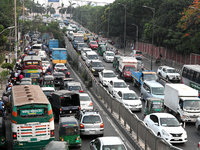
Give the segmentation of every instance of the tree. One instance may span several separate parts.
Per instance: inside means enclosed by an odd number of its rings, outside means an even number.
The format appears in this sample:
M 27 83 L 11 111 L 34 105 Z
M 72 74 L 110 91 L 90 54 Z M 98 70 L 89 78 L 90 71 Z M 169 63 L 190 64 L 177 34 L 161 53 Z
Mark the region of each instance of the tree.
M 53 6 L 52 8 L 53 3 L 51 3 L 51 4 L 47 6 L 47 15 L 49 11 L 50 13 L 50 17 L 51 15 L 51 14 L 55 14 L 56 11 L 55 10 Z
M 62 19 L 63 17 L 63 13 L 64 15 L 67 10 L 67 8 L 65 8 L 63 3 L 62 2 L 61 6 L 57 7 L 58 10 L 59 8 L 59 13 L 62 14 Z
M 70 10 L 70 21 L 71 19 L 71 14 L 73 13 L 72 10 L 72 6 L 76 4 L 77 3 L 73 3 L 72 4 L 72 0 L 71 1 L 69 0 L 68 0 L 69 4 L 68 9 L 66 10 Z M 68 11 L 68 13 L 69 13 L 69 12 Z
M 2 84 L 3 86 L 3 81 L 5 81 L 7 76 L 9 75 L 9 71 L 7 70 L 3 70 L 0 74 L 1 78 L 0 79 L 1 85 L 1 89 L 3 88 Z

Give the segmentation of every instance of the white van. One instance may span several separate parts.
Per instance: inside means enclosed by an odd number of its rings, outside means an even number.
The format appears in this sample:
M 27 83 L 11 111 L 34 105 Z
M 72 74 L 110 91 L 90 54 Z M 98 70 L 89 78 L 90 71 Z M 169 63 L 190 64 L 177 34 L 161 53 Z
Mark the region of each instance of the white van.
M 91 61 L 92 60 L 98 60 L 98 56 L 96 52 L 92 51 L 88 51 L 90 52 L 86 52 L 86 61 L 85 61 L 87 66 L 89 66 L 89 64 Z
M 41 51 L 42 51 L 42 44 L 36 44 L 32 45 L 32 51 L 35 51 L 33 52 L 37 51 L 36 52 Z

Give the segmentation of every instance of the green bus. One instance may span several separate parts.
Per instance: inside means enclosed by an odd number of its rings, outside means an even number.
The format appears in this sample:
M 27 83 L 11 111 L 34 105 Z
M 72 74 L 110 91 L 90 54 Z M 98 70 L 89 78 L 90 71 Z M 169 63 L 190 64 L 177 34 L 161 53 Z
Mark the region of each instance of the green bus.
M 51 105 L 41 89 L 38 85 L 17 85 L 19 86 L 14 86 L 13 85 L 11 94 L 12 114 L 12 122 L 11 127 L 12 125 L 13 143 L 13 150 L 18 149 L 16 150 L 23 149 L 21 150 L 28 149 L 40 150 L 42 149 L 51 141 L 55 139 L 54 129 L 54 120 L 53 113 Z

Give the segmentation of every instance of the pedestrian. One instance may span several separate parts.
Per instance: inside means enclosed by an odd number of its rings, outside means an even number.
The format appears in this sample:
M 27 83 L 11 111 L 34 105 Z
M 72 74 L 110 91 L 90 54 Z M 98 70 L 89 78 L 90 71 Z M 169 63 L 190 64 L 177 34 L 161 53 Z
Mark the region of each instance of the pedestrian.
M 9 59 L 7 54 L 5 54 L 5 60 L 7 64 L 8 59 Z

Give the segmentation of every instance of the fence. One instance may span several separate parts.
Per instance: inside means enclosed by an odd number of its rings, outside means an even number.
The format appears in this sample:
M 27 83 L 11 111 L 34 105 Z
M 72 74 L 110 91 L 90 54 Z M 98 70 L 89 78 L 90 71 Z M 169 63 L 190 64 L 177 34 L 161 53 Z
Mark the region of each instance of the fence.
M 65 42 L 67 46 L 68 55 L 70 56 L 72 60 L 74 65 L 74 69 L 77 69 L 81 76 L 86 79 L 86 85 L 90 82 L 92 82 L 92 90 L 96 95 L 101 97 L 107 105 L 108 109 L 110 109 L 110 113 L 115 116 L 115 118 L 124 125 L 125 128 L 128 128 L 129 132 L 131 133 L 132 137 L 135 137 L 139 143 L 143 146 L 145 150 L 149 149 L 154 150 L 182 150 L 178 148 L 173 146 L 172 145 L 161 138 L 156 136 L 151 130 L 147 128 L 143 121 L 138 118 L 137 115 L 134 114 L 128 109 L 120 102 L 114 99 L 104 87 L 100 84 L 98 82 L 94 77 L 83 61 L 73 48 L 72 44 L 65 38 Z

